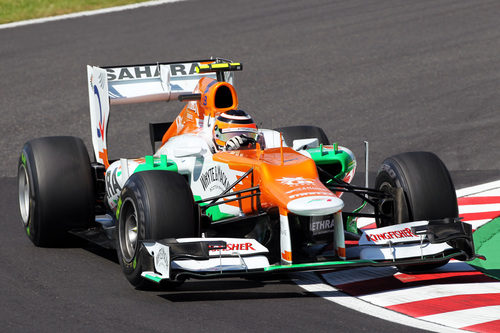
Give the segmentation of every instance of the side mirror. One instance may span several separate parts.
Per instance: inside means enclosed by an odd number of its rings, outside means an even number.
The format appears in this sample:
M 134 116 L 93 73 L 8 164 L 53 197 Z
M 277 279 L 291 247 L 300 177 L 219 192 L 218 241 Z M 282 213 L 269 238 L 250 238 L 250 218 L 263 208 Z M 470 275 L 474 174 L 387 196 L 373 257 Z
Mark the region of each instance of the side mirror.
M 319 147 L 319 142 L 317 138 L 309 138 L 307 139 L 301 139 L 293 140 L 293 149 L 297 151 L 300 150 L 304 149 L 315 148 Z

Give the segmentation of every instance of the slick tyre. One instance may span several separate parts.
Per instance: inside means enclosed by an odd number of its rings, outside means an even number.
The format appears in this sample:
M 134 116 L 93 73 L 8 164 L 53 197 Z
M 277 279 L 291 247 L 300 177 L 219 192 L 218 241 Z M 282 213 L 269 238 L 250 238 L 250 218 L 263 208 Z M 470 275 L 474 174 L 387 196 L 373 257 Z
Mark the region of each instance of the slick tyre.
M 391 193 L 400 193 L 395 200 L 383 202 L 379 208 L 382 213 L 393 214 L 396 219 L 377 219 L 377 228 L 404 222 L 458 217 L 458 208 L 455 188 L 449 173 L 445 165 L 435 154 L 428 152 L 407 152 L 390 157 L 385 160 L 378 172 L 374 188 Z M 429 270 L 447 264 L 448 260 L 435 264 L 398 266 L 399 270 L 407 272 Z
M 73 238 L 68 236 L 67 231 L 74 229 L 86 228 L 94 221 L 95 215 L 94 181 L 92 176 L 88 152 L 82 140 L 75 137 L 45 137 L 29 141 L 24 145 L 18 164 L 18 195 L 21 218 L 26 234 L 35 245 L 48 247 L 64 245 Z
M 140 275 L 144 271 L 154 271 L 154 262 L 140 241 L 147 240 L 159 240 L 169 238 L 196 237 L 197 233 L 199 220 L 198 213 L 191 190 L 184 177 L 176 173 L 168 171 L 155 171 L 136 172 L 127 181 L 121 193 L 118 215 L 117 242 L 117 253 L 123 272 L 130 283 L 138 289 L 150 288 L 151 284 Z M 169 287 L 176 283 L 170 283 L 165 287 Z
M 324 131 L 320 127 L 305 125 L 301 125 L 297 126 L 291 126 L 287 127 L 275 128 L 274 130 L 282 133 L 285 142 L 289 147 L 293 147 L 293 141 L 299 139 L 317 138 L 319 144 L 323 144 L 326 145 L 330 144 L 327 136 Z

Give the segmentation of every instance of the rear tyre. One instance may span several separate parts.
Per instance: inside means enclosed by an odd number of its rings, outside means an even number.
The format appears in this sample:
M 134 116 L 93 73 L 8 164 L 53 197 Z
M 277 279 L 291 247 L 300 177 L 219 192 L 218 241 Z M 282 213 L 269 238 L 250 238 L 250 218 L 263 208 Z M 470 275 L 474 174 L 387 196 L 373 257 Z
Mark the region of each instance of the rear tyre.
M 95 219 L 95 208 L 94 185 L 88 152 L 82 140 L 75 137 L 45 137 L 29 141 L 24 145 L 18 165 L 18 193 L 19 205 L 23 226 L 30 240 L 37 246 L 56 246 L 65 245 L 69 238 L 67 232 L 72 229 L 87 228 Z
M 407 152 L 387 158 L 383 163 L 376 177 L 375 188 L 387 192 L 396 193 L 399 188 L 403 193 L 393 201 L 384 201 L 379 207 L 381 212 L 394 215 L 396 219 L 376 219 L 377 227 L 382 227 L 390 225 L 412 221 L 427 220 L 458 217 L 458 209 L 456 193 L 451 177 L 445 165 L 435 154 L 428 152 Z M 401 271 L 420 271 L 433 269 L 446 264 L 448 260 L 435 264 L 413 265 L 401 265 L 397 267 Z
M 144 271 L 154 271 L 154 261 L 142 248 L 141 240 L 159 240 L 168 238 L 197 237 L 198 223 L 198 214 L 191 190 L 184 177 L 176 173 L 168 171 L 154 171 L 136 172 L 127 181 L 121 193 L 121 204 L 118 216 L 117 241 L 117 253 L 123 272 L 131 284 L 139 289 L 150 288 L 151 284 L 140 275 Z M 179 285 L 179 280 L 165 285 L 166 288 Z
M 298 126 L 290 126 L 286 127 L 276 128 L 274 130 L 282 133 L 285 142 L 289 147 L 293 147 L 293 141 L 300 139 L 317 138 L 319 144 L 327 145 L 330 144 L 327 136 L 322 128 L 314 126 L 306 125 L 300 125 Z

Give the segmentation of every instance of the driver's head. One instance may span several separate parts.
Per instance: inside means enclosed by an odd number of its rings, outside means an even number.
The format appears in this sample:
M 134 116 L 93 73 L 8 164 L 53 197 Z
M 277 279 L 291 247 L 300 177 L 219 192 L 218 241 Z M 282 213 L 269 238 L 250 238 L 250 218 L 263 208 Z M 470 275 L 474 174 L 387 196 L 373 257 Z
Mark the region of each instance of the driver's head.
M 255 141 L 258 134 L 258 129 L 252 118 L 244 110 L 229 110 L 219 115 L 216 120 L 213 130 L 213 137 L 217 145 L 224 148 L 228 140 L 236 136 L 239 136 L 248 140 Z

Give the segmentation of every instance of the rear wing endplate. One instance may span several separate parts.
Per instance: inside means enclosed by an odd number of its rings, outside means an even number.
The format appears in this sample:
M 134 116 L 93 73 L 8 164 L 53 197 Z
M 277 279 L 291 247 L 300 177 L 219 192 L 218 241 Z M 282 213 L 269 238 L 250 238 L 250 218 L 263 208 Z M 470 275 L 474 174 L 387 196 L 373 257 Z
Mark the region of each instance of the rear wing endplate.
M 102 67 L 94 66 L 87 66 L 90 115 L 92 131 L 92 139 L 96 161 L 108 167 L 108 161 L 106 135 L 110 109 L 110 105 L 160 101 L 168 101 L 177 100 L 180 96 L 193 93 L 200 79 L 204 77 L 208 77 L 233 83 L 233 72 L 229 69 L 223 72 L 205 71 L 197 71 L 197 67 L 202 66 L 228 63 L 227 61 L 219 59 L 193 61 L 119 66 Z

